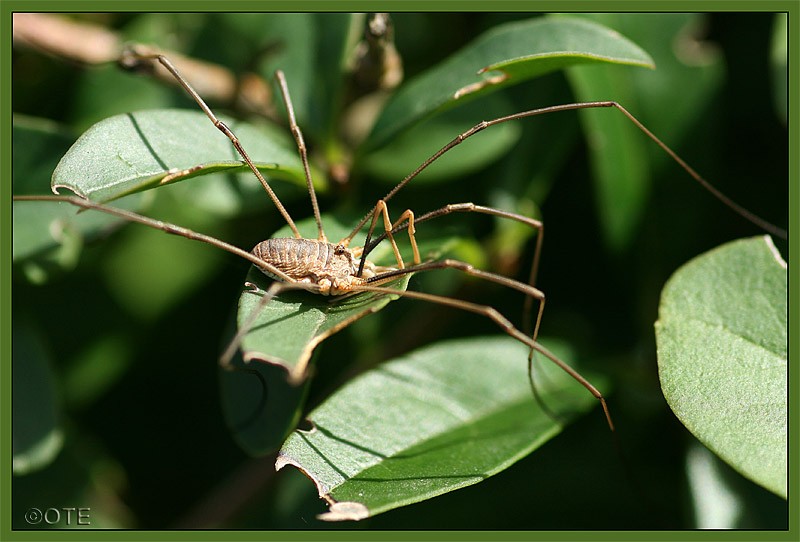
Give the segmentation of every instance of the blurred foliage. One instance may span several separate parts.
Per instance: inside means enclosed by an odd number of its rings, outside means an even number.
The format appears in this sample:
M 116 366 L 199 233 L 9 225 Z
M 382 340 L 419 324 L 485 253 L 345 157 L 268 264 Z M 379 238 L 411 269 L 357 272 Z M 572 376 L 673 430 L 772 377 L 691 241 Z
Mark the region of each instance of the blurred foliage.
M 659 389 L 653 328 L 661 289 L 673 271 L 692 257 L 729 240 L 761 233 L 699 187 L 642 135 L 634 152 L 649 180 L 621 205 L 595 176 L 603 172 L 582 134 L 618 122 L 619 112 L 607 110 L 589 121 L 570 112 L 515 122 L 516 143 L 492 164 L 438 182 L 411 184 L 391 201 L 395 214 L 408 207 L 420 213 L 454 202 L 470 201 L 543 217 L 547 233 L 537 286 L 548 294 L 542 333 L 568 343 L 582 369 L 602 374 L 614 388 L 609 400 L 627 463 L 622 466 L 600 412 L 581 418 L 532 455 L 479 484 L 357 524 L 325 525 L 314 517 L 327 509 L 311 483 L 292 468 L 273 473 L 274 455 L 252 460 L 237 446 L 225 422 L 220 399 L 217 359 L 226 342 L 247 263 L 179 238 L 136 226 L 105 228 L 100 242 L 88 239 L 73 272 L 54 265 L 14 270 L 13 315 L 49 358 L 42 380 L 54 383 L 55 430 L 64 435 L 61 453 L 41 470 L 13 479 L 13 526 L 24 527 L 23 512 L 33 505 L 92 506 L 93 526 L 162 529 L 173 527 L 443 529 L 627 529 L 692 528 L 702 515 L 697 498 L 710 475 L 733 496 L 727 527 L 786 528 L 787 502 L 717 465 L 699 477 L 696 442 L 670 411 Z M 728 13 L 708 15 L 616 15 L 602 22 L 637 41 L 654 58 L 656 69 L 613 67 L 638 81 L 619 87 L 619 78 L 599 96 L 586 96 L 595 72 L 556 72 L 475 100 L 474 124 L 495 108 L 476 105 L 502 94 L 504 110 L 515 111 L 585 99 L 618 99 L 724 193 L 782 228 L 788 223 L 788 144 L 783 105 L 774 103 L 786 75 L 776 68 L 774 35 L 783 31 L 773 15 Z M 73 16 L 110 27 L 129 40 L 144 41 L 225 66 L 238 74 L 255 66 L 267 78 L 282 65 L 315 166 L 324 171 L 332 158 L 346 157 L 336 132 L 338 95 L 311 81 L 336 78 L 327 39 L 345 26 L 340 15 L 125 14 Z M 13 55 L 13 108 L 15 113 L 55 122 L 53 152 L 63 153 L 65 133 L 74 139 L 90 125 L 111 115 L 142 109 L 176 107 L 197 109 L 180 91 L 111 67 L 81 68 L 21 47 Z M 485 319 L 410 300 L 396 303 L 327 340 L 308 393 L 310 408 L 341 386 L 351 373 L 436 340 L 497 332 Z M 403 14 L 392 17 L 407 80 L 448 58 L 481 33 L 525 14 Z M 195 180 L 159 190 L 146 214 L 213 235 L 246 249 L 283 225 L 268 203 L 237 216 L 221 216 L 191 198 Z M 488 217 L 461 215 L 443 219 L 437 227 L 475 240 L 457 255 L 475 254 L 483 267 L 524 279 L 532 252 L 531 239 Z M 515 319 L 522 305 L 519 295 L 450 272 L 413 277 L 409 288 L 490 304 Z M 334 183 L 321 199 L 322 208 L 341 215 L 362 216 L 387 190 L 386 179 L 375 180 L 356 167 L 346 183 Z M 275 186 L 295 218 L 310 215 L 308 203 L 290 182 Z M 50 180 L 47 171 L 36 181 L 47 194 Z M 211 104 L 221 113 L 238 115 L 228 104 Z M 686 70 L 704 68 L 712 74 L 687 76 Z M 396 167 L 363 166 L 395 174 Z M 431 154 L 445 142 L 430 141 Z

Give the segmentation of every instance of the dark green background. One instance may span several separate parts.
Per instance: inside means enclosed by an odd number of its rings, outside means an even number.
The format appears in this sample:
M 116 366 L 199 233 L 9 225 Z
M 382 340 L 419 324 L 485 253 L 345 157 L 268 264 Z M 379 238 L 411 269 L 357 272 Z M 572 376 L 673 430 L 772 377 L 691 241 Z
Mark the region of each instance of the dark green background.
M 549 186 L 535 187 L 547 230 L 539 280 L 548 300 L 542 333 L 570 340 L 589 369 L 607 375 L 615 386 L 609 397 L 626 463 L 623 467 L 601 414 L 595 410 L 527 459 L 481 484 L 357 524 L 333 525 L 318 522 L 314 515 L 326 509 L 311 483 L 295 472 L 272 473 L 273 457 L 251 460 L 233 442 L 221 416 L 216 363 L 247 264 L 222 254 L 200 265 L 204 273 L 171 301 L 133 311 L 113 288 L 130 288 L 133 298 L 159 290 L 152 284 L 116 283 L 117 266 L 136 267 L 122 256 L 131 244 L 162 243 L 170 253 L 138 253 L 168 270 L 194 266 L 198 249 L 185 240 L 156 241 L 165 235 L 130 226 L 87 248 L 76 271 L 55 276 L 46 286 L 32 286 L 16 271 L 13 286 L 13 321 L 36 320 L 57 377 L 66 442 L 56 461 L 40 472 L 13 479 L 13 522 L 23 528 L 22 513 L 30 506 L 90 506 L 97 525 L 152 529 L 216 527 L 267 529 L 365 528 L 380 529 L 688 529 L 694 526 L 685 467 L 686 450 L 697 443 L 668 410 L 658 387 L 653 330 L 660 288 L 672 272 L 689 258 L 729 240 L 761 233 L 697 186 L 681 169 L 669 165 L 658 168 L 642 222 L 629 245 L 614 251 L 604 243 L 594 204 L 594 189 L 576 114 L 564 113 L 547 126 L 569 142 Z M 733 14 L 705 16 L 701 36 L 719 48 L 726 68 L 722 84 L 679 141 L 668 141 L 682 156 L 733 199 L 784 228 L 788 219 L 788 151 L 786 127 L 776 112 L 769 61 L 773 14 Z M 123 74 L 104 75 L 19 48 L 13 56 L 13 110 L 18 113 L 55 120 L 74 136 L 105 115 L 141 107 L 192 106 L 179 92 Z M 311 390 L 312 405 L 338 386 L 347 361 L 367 354 L 382 359 L 441 338 L 497 332 L 484 320 L 419 303 L 399 302 L 325 343 Z M 394 19 L 407 79 L 438 62 L 490 27 L 524 15 L 480 14 L 397 14 Z M 488 204 L 502 175 L 525 179 L 525 170 L 556 151 L 538 144 L 518 148 L 502 162 L 448 184 L 410 187 L 391 203 L 395 213 L 407 207 L 423 212 L 457 200 Z M 226 30 L 226 20 L 214 15 L 162 15 L 171 31 L 164 46 L 238 70 L 249 64 L 258 38 Z M 166 198 L 156 204 L 153 214 L 221 237 L 241 247 L 250 247 L 281 225 L 273 210 L 228 220 L 215 219 Z M 745 508 L 739 527 L 786 528 L 787 503 L 720 466 Z M 567 80 L 560 72 L 506 91 L 516 111 L 573 100 Z M 356 176 L 349 187 L 321 196 L 322 208 L 367 210 L 388 188 Z M 493 305 L 516 317 L 521 299 L 499 289 L 473 282 L 455 288 L 457 296 Z M 87 399 L 85 380 L 73 376 L 90 344 L 104 344 L 104 357 L 121 363 L 98 378 Z M 123 14 L 90 17 L 93 21 L 140 37 L 151 16 Z M 459 216 L 446 223 L 473 233 L 491 251 L 491 220 Z M 519 122 L 525 137 L 541 137 L 542 124 L 532 120 Z M 289 205 L 294 217 L 306 217 L 308 204 L 300 199 Z M 681 96 L 677 93 L 662 107 L 681 115 Z M 425 289 L 429 279 L 421 277 L 411 288 Z

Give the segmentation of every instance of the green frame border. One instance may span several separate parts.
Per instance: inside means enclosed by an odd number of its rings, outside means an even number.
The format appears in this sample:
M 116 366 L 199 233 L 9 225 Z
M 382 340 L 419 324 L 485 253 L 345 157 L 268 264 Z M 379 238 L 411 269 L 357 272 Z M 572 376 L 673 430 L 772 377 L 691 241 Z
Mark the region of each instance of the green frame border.
M 0 273 L 0 503 L 0 540 L 47 540 L 55 538 L 69 540 L 257 540 L 348 540 L 352 539 L 411 540 L 654 540 L 795 540 L 799 539 L 800 495 L 797 482 L 789 486 L 789 530 L 772 532 L 756 531 L 574 532 L 445 532 L 307 531 L 287 532 L 209 531 L 11 531 L 11 492 L 11 275 L 11 53 L 12 13 L 16 11 L 397 11 L 727 11 L 786 11 L 789 16 L 789 142 L 790 149 L 789 180 L 789 322 L 795 321 L 798 314 L 797 263 L 800 240 L 797 236 L 800 177 L 800 88 L 798 84 L 798 53 L 800 49 L 800 37 L 794 29 L 800 28 L 800 0 L 663 0 L 647 2 L 632 0 L 554 2 L 550 1 L 499 0 L 492 2 L 469 0 L 436 0 L 334 1 L 326 0 L 282 1 L 237 0 L 229 2 L 199 0 L 192 2 L 182 1 L 131 0 L 110 3 L 93 0 L 58 1 L 54 0 L 7 0 L 0 4 L 0 155 Z M 797 335 L 789 334 L 790 383 L 789 479 L 798 480 L 798 392 L 800 381 L 798 370 L 790 364 L 799 355 Z

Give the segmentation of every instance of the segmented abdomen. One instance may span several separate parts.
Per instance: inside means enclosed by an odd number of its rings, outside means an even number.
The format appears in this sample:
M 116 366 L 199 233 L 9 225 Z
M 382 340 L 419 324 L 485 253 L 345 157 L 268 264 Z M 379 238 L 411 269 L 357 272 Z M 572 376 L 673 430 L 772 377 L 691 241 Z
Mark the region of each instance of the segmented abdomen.
M 312 278 L 327 276 L 343 277 L 350 274 L 352 267 L 349 263 L 351 259 L 348 250 L 328 242 L 311 239 L 283 238 L 273 238 L 260 243 L 251 251 L 255 256 L 282 271 L 291 277 L 300 280 L 307 277 Z M 271 276 L 269 272 L 263 271 Z

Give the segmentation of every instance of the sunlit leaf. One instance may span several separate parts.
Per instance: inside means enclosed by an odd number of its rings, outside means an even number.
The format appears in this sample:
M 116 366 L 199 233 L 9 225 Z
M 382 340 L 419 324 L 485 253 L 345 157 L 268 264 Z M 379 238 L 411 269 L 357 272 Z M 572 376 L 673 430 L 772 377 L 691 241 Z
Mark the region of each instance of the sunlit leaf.
M 79 195 L 98 201 L 108 201 L 139 191 L 216 172 L 236 172 L 249 171 L 228 139 L 214 127 L 203 113 L 184 110 L 151 110 L 114 116 L 97 123 L 80 137 L 63 158 L 53 174 L 52 185 L 54 189 L 67 188 Z M 278 178 L 304 184 L 304 178 L 298 155 L 288 135 L 281 130 L 265 125 L 257 127 L 226 120 L 259 169 L 269 178 Z M 241 190 L 261 191 L 258 181 L 250 174 L 242 184 Z
M 787 267 L 769 238 L 763 237 L 736 241 L 717 248 L 691 261 L 676 272 L 663 290 L 656 329 L 660 380 L 664 395 L 675 414 L 697 438 L 740 473 L 786 499 L 787 491 Z
M 534 401 L 526 376 L 527 347 L 507 336 L 496 336 L 454 340 L 433 345 L 386 363 L 351 381 L 308 416 L 314 429 L 293 433 L 280 452 L 277 468 L 292 465 L 301 469 L 316 483 L 319 493 L 331 506 L 321 519 L 334 520 L 361 519 L 477 483 L 510 466 L 560 432 L 562 424 L 597 404 L 595 399 L 568 375 L 550 363 L 542 362 L 540 377 L 542 399 L 564 421 L 560 422 L 548 416 Z M 554 348 L 555 352 L 564 357 L 565 347 Z

